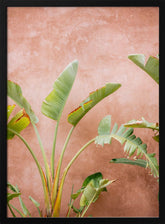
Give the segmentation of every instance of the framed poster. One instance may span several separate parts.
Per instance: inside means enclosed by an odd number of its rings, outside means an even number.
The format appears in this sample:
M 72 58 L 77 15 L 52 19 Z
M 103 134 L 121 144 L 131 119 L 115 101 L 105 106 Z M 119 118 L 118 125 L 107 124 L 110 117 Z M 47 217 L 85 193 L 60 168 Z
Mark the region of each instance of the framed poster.
M 145 220 L 145 223 L 159 222 L 159 145 L 158 141 L 159 131 L 159 28 L 160 4 L 154 1 L 124 1 L 3 1 L 1 9 L 2 25 L 4 32 L 1 36 L 2 54 L 1 98 L 2 102 L 2 128 L 1 167 L 4 174 L 1 178 L 2 194 L 2 205 L 1 219 L 13 223 L 16 217 L 20 217 L 19 221 L 23 223 L 25 217 L 28 223 L 28 217 L 55 223 L 57 217 L 68 223 L 73 218 L 87 217 L 84 222 L 92 222 L 97 218 L 101 218 L 101 222 L 114 223 L 133 221 L 140 223 Z

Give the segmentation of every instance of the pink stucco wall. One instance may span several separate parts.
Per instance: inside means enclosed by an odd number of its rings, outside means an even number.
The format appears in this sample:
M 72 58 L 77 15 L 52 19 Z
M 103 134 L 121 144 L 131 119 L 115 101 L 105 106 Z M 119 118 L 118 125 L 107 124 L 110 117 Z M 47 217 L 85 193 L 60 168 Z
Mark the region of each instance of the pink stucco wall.
M 63 144 L 71 125 L 67 123 L 67 114 L 77 107 L 82 100 L 87 97 L 89 93 L 109 82 L 121 83 L 122 87 L 112 95 L 102 101 L 85 116 L 79 123 L 73 133 L 67 148 L 62 166 L 63 169 L 78 150 L 89 140 L 97 135 L 97 128 L 101 119 L 108 114 L 112 115 L 112 123 L 121 124 L 133 119 L 141 119 L 142 115 L 149 122 L 158 122 L 159 118 L 159 104 L 158 86 L 148 75 L 128 60 L 127 55 L 139 53 L 156 56 L 158 52 L 159 40 L 159 9 L 155 7 L 138 8 L 134 7 L 90 7 L 84 8 L 50 7 L 12 8 L 8 7 L 8 78 L 21 86 L 24 95 L 30 103 L 39 119 L 37 126 L 43 142 L 47 157 L 50 159 L 54 132 L 55 122 L 44 116 L 41 112 L 41 104 L 50 91 L 56 78 L 71 61 L 78 58 L 79 64 L 77 77 L 63 113 L 57 138 L 56 161 L 58 160 Z M 61 216 L 65 217 L 72 187 L 74 183 L 74 192 L 80 188 L 83 181 L 90 174 L 100 171 L 106 179 L 119 179 L 109 187 L 107 193 L 103 193 L 96 203 L 91 206 L 87 213 L 97 217 L 157 217 L 159 213 L 159 206 L 157 198 L 158 192 L 158 184 L 154 177 L 149 175 L 147 170 L 140 167 L 126 165 L 112 164 L 108 162 L 113 158 L 125 157 L 122 146 L 114 140 L 111 145 L 107 145 L 103 148 L 90 145 L 74 163 L 67 176 L 62 199 Z M 16 136 L 12 141 L 8 141 L 8 180 L 13 184 L 18 185 L 22 193 L 22 198 L 34 217 L 38 215 L 37 210 L 28 198 L 29 194 L 41 204 L 41 209 L 44 209 L 43 191 L 39 174 L 36 166 L 27 149 Z M 141 138 L 148 146 L 148 152 L 156 152 L 158 157 L 158 145 L 152 138 L 153 130 L 136 129 L 135 134 Z M 31 125 L 21 133 L 29 143 L 43 167 L 43 161 L 34 131 Z M 14 206 L 19 207 L 18 199 L 13 201 Z M 8 104 L 13 103 L 9 98 Z

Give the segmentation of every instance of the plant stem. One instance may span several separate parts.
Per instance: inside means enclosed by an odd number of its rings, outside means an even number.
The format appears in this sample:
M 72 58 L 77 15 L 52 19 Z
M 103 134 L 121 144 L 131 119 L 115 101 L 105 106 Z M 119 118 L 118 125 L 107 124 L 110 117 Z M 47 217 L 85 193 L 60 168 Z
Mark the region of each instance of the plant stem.
M 16 207 L 11 204 L 10 205 L 11 207 L 21 215 L 21 217 L 26 217 L 24 213 L 20 212 Z
M 50 193 L 51 187 L 50 188 L 51 183 L 51 177 L 49 168 L 45 152 L 45 150 L 44 150 L 42 142 L 37 128 L 35 124 L 32 122 L 31 122 L 33 126 L 38 140 L 43 157 L 44 161 L 44 162 L 46 173 L 47 182 L 49 191 Z
M 95 141 L 95 138 L 92 139 L 85 144 L 76 154 L 69 163 L 65 169 L 63 174 L 61 182 L 58 193 L 55 205 L 53 211 L 53 215 L 54 217 L 58 217 L 59 215 L 60 208 L 61 202 L 62 192 L 65 179 L 68 171 L 71 166 L 76 159 L 81 153 L 85 148 Z
M 59 164 L 57 172 L 58 180 L 59 178 L 59 176 L 61 168 L 63 158 L 64 154 L 65 151 L 69 140 L 74 129 L 74 125 L 70 130 L 70 131 L 66 139 L 65 143 L 63 147 L 62 152 L 60 156 Z
M 66 217 L 69 217 L 70 213 L 73 203 L 73 200 L 70 196 L 70 199 L 68 211 Z M 73 189 L 74 185 L 72 185 L 72 187 L 71 196 L 73 193 Z
M 52 178 L 54 181 L 54 166 L 55 154 L 55 150 L 57 135 L 59 123 L 59 121 L 58 119 L 56 124 L 54 136 L 53 145 L 51 159 L 51 168 Z
M 84 217 L 84 216 L 87 211 L 89 207 L 93 201 L 96 195 L 95 193 L 93 197 L 87 206 L 85 208 L 81 216 L 79 217 Z
M 57 193 L 58 186 L 60 173 L 62 162 L 65 150 L 67 146 L 69 140 L 74 129 L 74 125 L 70 130 L 70 131 L 67 137 L 62 150 L 59 160 L 57 168 L 56 176 L 55 176 L 52 192 L 52 206 L 53 208 L 54 204 Z
M 44 192 L 45 200 L 46 207 L 48 211 L 50 210 L 49 203 L 49 199 L 48 190 L 46 184 L 45 177 L 44 179 L 44 174 L 38 160 L 35 155 L 33 151 L 29 145 L 26 141 L 20 134 L 13 130 L 9 128 L 8 127 L 8 131 L 12 132 L 13 133 L 19 137 L 23 142 L 26 146 L 31 154 L 38 168 L 42 182 Z
M 70 214 L 71 209 L 74 201 L 71 201 L 70 205 L 69 203 L 69 207 L 66 217 L 68 218 Z
M 11 207 L 9 203 L 7 204 L 9 208 L 9 209 L 13 216 L 13 217 L 17 217 L 16 216 Z
M 69 163 L 66 168 L 63 175 L 67 176 L 66 175 L 69 169 L 78 156 L 82 153 L 80 152 L 83 152 L 85 148 L 95 141 L 95 138 L 92 139 L 85 144 L 76 154 Z

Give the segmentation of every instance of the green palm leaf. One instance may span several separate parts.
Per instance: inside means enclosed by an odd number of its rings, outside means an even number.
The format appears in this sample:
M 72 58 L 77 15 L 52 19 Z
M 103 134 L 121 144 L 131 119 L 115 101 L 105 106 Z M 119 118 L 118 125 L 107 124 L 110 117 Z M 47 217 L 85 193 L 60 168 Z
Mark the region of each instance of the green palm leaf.
M 124 144 L 125 142 L 124 151 L 130 156 L 132 156 L 137 150 L 137 156 L 145 156 L 147 162 L 147 166 L 151 169 L 151 173 L 156 177 L 159 177 L 159 167 L 157 161 L 155 157 L 155 154 L 148 154 L 147 151 L 147 145 L 142 143 L 142 140 L 138 137 L 137 139 L 135 135 L 133 135 L 133 128 L 128 128 L 128 129 L 122 125 L 118 128 L 118 124 L 117 126 L 116 122 L 112 129 L 112 131 L 110 131 L 111 125 L 111 116 L 109 115 L 105 117 L 101 120 L 101 121 L 98 128 L 98 134 L 99 134 L 95 139 L 95 143 L 103 146 L 105 144 L 109 144 L 111 143 L 111 139 L 113 138 L 120 142 L 122 144 Z
M 50 93 L 45 99 L 42 104 L 42 106 L 41 110 L 44 115 L 54 120 L 58 120 L 60 117 L 70 92 L 76 76 L 78 68 L 78 62 L 79 61 L 75 60 L 73 62 L 68 65 L 60 75 L 55 82 L 53 86 L 53 90 Z
M 32 110 L 30 105 L 27 100 L 26 100 L 22 94 L 22 92 L 21 87 L 17 84 L 9 80 L 8 79 L 7 92 L 8 96 L 17 103 L 20 107 L 25 109 L 26 113 L 29 115 L 31 122 L 37 123 L 38 121 L 38 119 Z
M 68 122 L 74 126 L 76 126 L 76 125 L 88 111 L 92 108 L 99 102 L 106 97 L 114 92 L 120 87 L 121 87 L 121 84 L 113 83 L 108 83 L 103 87 L 89 94 L 89 96 L 80 104 L 78 108 L 77 108 L 68 115 Z
M 145 65 L 145 56 L 142 54 L 136 54 L 134 55 L 129 55 L 128 58 L 132 61 L 138 66 L 151 76 L 159 85 L 159 58 L 158 58 L 151 56 L 149 58 L 146 63 Z

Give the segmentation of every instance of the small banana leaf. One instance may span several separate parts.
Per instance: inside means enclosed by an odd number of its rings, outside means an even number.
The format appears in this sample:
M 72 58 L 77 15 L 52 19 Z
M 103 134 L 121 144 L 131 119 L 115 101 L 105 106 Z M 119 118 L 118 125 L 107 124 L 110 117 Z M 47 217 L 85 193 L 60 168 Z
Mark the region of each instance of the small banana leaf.
M 22 92 L 21 87 L 17 84 L 9 80 L 8 79 L 7 89 L 7 93 L 9 97 L 17 103 L 20 107 L 25 109 L 26 113 L 29 115 L 31 122 L 37 123 L 38 122 L 38 118 L 37 117 L 32 110 L 30 105 L 27 100 L 26 100 L 22 94 Z
M 85 206 L 91 204 L 89 203 L 94 203 L 98 198 L 100 194 L 103 191 L 107 191 L 105 190 L 107 186 L 111 183 L 113 182 L 106 179 L 102 179 L 98 182 L 98 186 L 96 188 L 95 181 L 93 180 L 91 180 L 85 188 L 82 195 L 80 199 L 80 206 Z
M 17 217 L 16 216 L 13 210 L 12 209 L 12 208 L 18 212 L 22 217 L 25 217 L 25 215 L 24 215 L 17 209 L 11 204 L 8 202 L 10 201 L 14 198 L 18 197 L 22 194 L 19 192 L 18 192 L 17 188 L 13 185 L 8 182 L 7 185 L 8 188 L 13 192 L 15 193 L 9 193 L 8 191 L 7 196 L 7 203 L 8 207 L 11 212 L 11 215 L 12 213 L 13 217 Z
M 20 211 L 14 206 L 12 204 L 8 203 L 8 206 L 13 216 L 16 217 L 16 216 L 11 208 L 11 207 L 20 214 L 21 217 L 26 217 L 25 214 Z
M 140 128 L 148 128 L 154 130 L 158 130 L 159 132 L 159 128 L 158 123 L 151 123 L 145 120 L 143 116 L 142 119 L 143 120 L 132 120 L 122 125 L 126 126 L 124 127 Z
M 81 189 L 80 189 L 75 193 L 71 195 L 71 198 L 75 200 L 83 191 L 90 181 L 93 180 L 95 184 L 95 186 L 98 186 L 99 185 L 99 181 L 104 178 L 103 177 L 102 173 L 98 172 L 96 173 L 95 173 L 87 177 L 84 181 L 82 185 Z
M 18 196 L 19 198 L 20 204 L 23 212 L 25 216 L 29 216 L 27 215 L 31 216 L 30 212 L 29 211 L 23 201 L 20 195 Z M 20 192 L 17 186 L 16 185 L 17 192 Z
M 152 131 L 157 131 L 153 137 L 154 140 L 158 142 L 159 142 L 159 134 L 157 134 L 159 131 L 159 127 L 158 123 L 151 123 L 147 121 L 142 117 L 142 118 L 141 122 L 140 120 L 132 120 L 124 124 L 125 127 L 140 128 L 148 128 L 154 130 Z
M 74 201 L 82 192 L 82 195 L 80 199 L 80 208 L 78 209 L 73 206 L 73 204 L 72 203 L 72 208 L 75 213 L 79 213 L 79 214 L 83 212 L 83 217 L 84 215 L 91 203 L 94 203 L 98 198 L 101 192 L 106 191 L 107 191 L 106 187 L 113 182 L 114 182 L 114 180 L 110 181 L 107 179 L 103 179 L 103 177 L 102 173 L 98 172 L 87 177 L 84 181 L 81 188 L 75 193 L 71 195 L 71 197 Z M 83 210 L 84 208 L 84 212 Z
M 7 185 L 8 188 L 14 192 L 17 192 L 17 188 L 15 186 L 8 182 Z
M 35 199 L 33 199 L 30 195 L 29 198 L 34 204 L 37 208 L 40 206 L 40 202 L 39 204 Z
M 121 87 L 121 84 L 113 83 L 108 83 L 103 87 L 89 94 L 89 96 L 80 104 L 78 108 L 77 108 L 68 115 L 68 122 L 74 126 L 82 119 L 84 115 L 98 103 L 103 99 L 114 92 L 120 87 Z
M 99 186 L 99 181 L 103 179 L 103 176 L 101 172 L 96 172 L 98 173 L 95 173 L 91 175 L 88 176 L 84 181 L 82 185 L 82 189 L 84 189 L 92 179 L 94 182 L 94 186 L 97 187 Z
M 33 203 L 36 207 L 41 218 L 42 216 L 42 214 L 39 208 L 40 204 L 41 203 L 39 203 L 34 199 L 30 196 L 29 197 L 29 198 Z
M 85 206 L 83 206 L 78 209 L 76 207 L 72 205 L 71 207 L 75 213 L 79 214 L 83 211 L 84 207 Z
M 149 58 L 146 63 L 145 65 L 145 56 L 142 54 L 136 54 L 134 55 L 129 55 L 128 58 L 132 61 L 138 66 L 151 76 L 159 85 L 159 58 L 158 58 L 151 56 Z
M 60 117 L 66 102 L 70 92 L 76 76 L 78 68 L 78 62 L 79 61 L 75 60 L 73 62 L 68 65 L 60 75 L 55 82 L 53 86 L 53 90 L 50 93 L 45 99 L 42 104 L 42 106 L 41 110 L 44 115 L 54 120 L 59 120 Z
M 131 160 L 132 159 L 122 158 L 115 158 L 111 160 L 110 163 L 119 163 L 132 165 L 136 165 L 146 168 L 147 166 L 147 162 L 145 160 L 141 159 Z
M 18 193 L 7 193 L 7 203 L 11 200 L 16 197 L 18 197 L 22 194 L 20 192 Z
M 7 125 L 7 128 L 9 128 L 17 132 L 18 133 L 19 133 L 27 127 L 30 123 L 30 119 L 28 115 L 25 111 L 24 109 L 23 109 L 19 111 L 10 121 Z M 8 130 L 7 133 L 7 139 L 12 139 L 15 135 L 15 134 Z M 8 107 L 11 108 L 11 106 Z
M 27 208 L 22 200 L 21 196 L 20 196 L 21 194 L 18 188 L 18 187 L 13 185 L 8 182 L 7 185 L 7 186 L 10 190 L 14 192 L 15 193 L 7 193 L 7 202 L 10 210 L 14 217 L 15 217 L 15 215 L 11 208 L 11 207 L 15 209 L 22 217 L 31 216 L 31 215 Z M 17 197 L 18 197 L 20 202 L 21 207 L 23 211 L 23 213 L 22 213 L 12 205 L 8 203 L 10 202 L 9 201 L 13 199 L 13 198 Z
M 159 142 L 159 134 L 154 136 L 153 135 L 153 139 L 158 142 Z

